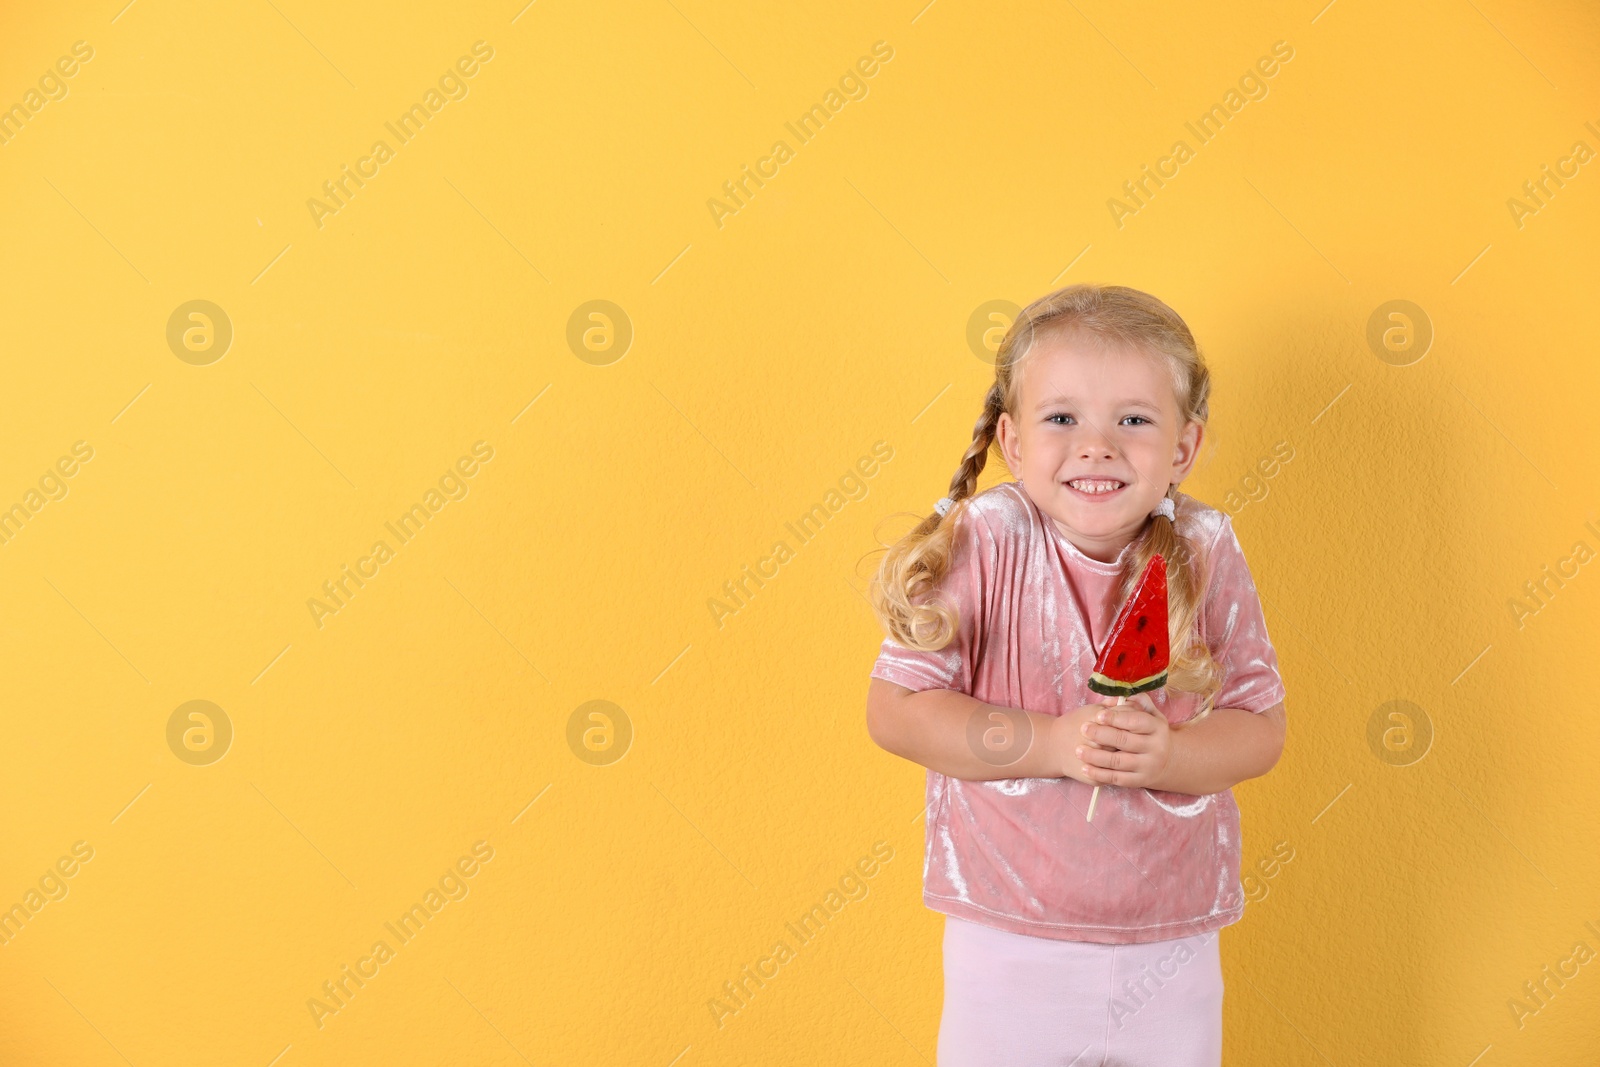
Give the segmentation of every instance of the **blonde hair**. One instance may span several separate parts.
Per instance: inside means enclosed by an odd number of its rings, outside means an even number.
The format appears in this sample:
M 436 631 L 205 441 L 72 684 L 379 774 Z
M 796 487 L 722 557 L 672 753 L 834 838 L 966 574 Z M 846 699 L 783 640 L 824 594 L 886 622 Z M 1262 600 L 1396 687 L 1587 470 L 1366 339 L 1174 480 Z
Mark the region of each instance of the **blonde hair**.
M 1188 327 L 1176 312 L 1156 297 L 1126 286 L 1074 284 L 1041 297 L 1022 310 L 1005 334 L 996 352 L 994 382 L 987 393 L 970 442 L 948 486 L 953 504 L 942 517 L 935 511 L 888 548 L 871 583 L 870 603 L 888 635 L 899 645 L 923 651 L 944 649 L 958 629 L 955 610 L 926 597 L 950 571 L 956 526 L 973 495 L 991 449 L 1001 457 L 996 428 L 1002 411 L 1018 416 L 1022 360 L 1046 338 L 1069 333 L 1087 334 L 1105 344 L 1136 347 L 1168 362 L 1181 419 L 1207 423 L 1210 373 Z M 1171 656 L 1167 688 L 1206 695 L 1205 714 L 1220 684 L 1221 669 L 1198 636 L 1197 623 L 1205 577 L 1199 551 L 1176 528 L 1174 521 L 1160 515 L 1152 517 L 1134 543 L 1111 590 L 1118 604 L 1125 601 L 1153 554 L 1160 553 L 1167 561 Z

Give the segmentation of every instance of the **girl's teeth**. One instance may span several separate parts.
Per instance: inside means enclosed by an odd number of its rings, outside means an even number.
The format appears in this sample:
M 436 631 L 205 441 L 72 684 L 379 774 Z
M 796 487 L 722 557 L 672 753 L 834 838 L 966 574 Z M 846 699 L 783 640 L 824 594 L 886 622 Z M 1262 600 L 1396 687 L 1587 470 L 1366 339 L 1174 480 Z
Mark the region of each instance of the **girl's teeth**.
M 1102 493 L 1116 490 L 1124 484 L 1116 481 L 1097 481 L 1076 480 L 1068 483 L 1068 484 L 1081 491 L 1092 493 Z

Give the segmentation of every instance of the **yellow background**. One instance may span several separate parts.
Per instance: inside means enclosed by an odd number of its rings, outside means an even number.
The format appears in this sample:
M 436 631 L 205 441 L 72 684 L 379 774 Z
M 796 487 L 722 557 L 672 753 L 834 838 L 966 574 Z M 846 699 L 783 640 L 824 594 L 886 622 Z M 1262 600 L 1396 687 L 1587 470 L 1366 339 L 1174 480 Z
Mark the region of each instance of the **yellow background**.
M 20 503 L 77 440 L 94 454 L 0 549 L 6 697 L 0 907 L 19 902 L 79 840 L 95 853 L 0 951 L 0 1063 L 11 1064 L 912 1064 L 933 1062 L 941 996 L 940 917 L 920 904 L 923 771 L 870 744 L 862 702 L 881 634 L 864 597 L 872 549 L 943 495 L 993 372 L 965 341 L 974 309 L 1086 280 L 1136 285 L 1170 302 L 1194 328 L 1216 376 L 1209 447 L 1186 491 L 1220 506 L 1230 489 L 1255 487 L 1234 518 L 1263 596 L 1289 693 L 1287 754 L 1271 775 L 1238 788 L 1252 903 L 1223 937 L 1228 1064 L 1567 1064 L 1593 1054 L 1600 981 L 1592 962 L 1520 1022 L 1508 1002 L 1582 943 L 1600 949 L 1592 679 L 1600 564 L 1589 562 L 1520 624 L 1508 602 L 1600 528 L 1593 322 L 1600 183 L 1593 161 L 1519 228 L 1506 202 L 1600 126 L 1596 15 L 1583 3 L 1106 4 L 569 4 L 110 3 L 8 7 L 0 40 L 0 105 L 16 104 L 78 40 L 94 54 L 0 149 L 5 345 L 0 507 Z M 307 205 L 480 39 L 494 57 L 320 229 Z M 307 605 L 480 440 L 494 456 L 339 612 L 316 625 Z M 480 840 L 494 857 L 320 1029 L 307 1005 Z M 882 841 L 894 856 L 740 1011 L 717 1025 L 707 1004 Z M 235 731 L 221 761 L 191 766 L 167 746 L 168 717 L 187 700 L 214 701 Z M 1435 335 L 1420 361 L 1395 367 L 1366 344 L 1368 317 L 1393 298 L 1422 307 Z M 192 366 L 167 346 L 168 317 L 195 298 L 223 308 L 235 336 L 221 360 Z M 591 299 L 623 308 L 635 336 L 620 360 L 581 360 L 567 344 L 568 317 Z M 615 703 L 633 731 L 623 759 L 591 766 L 568 743 L 569 718 L 591 699 Z M 1184 130 L 1281 40 L 1295 53 L 1209 145 Z M 894 55 L 807 145 L 785 130 L 880 40 Z M 1433 739 L 1415 763 L 1368 745 L 1369 722 L 1392 699 L 1415 703 Z M 882 440 L 894 453 L 808 544 L 785 532 Z M 1119 228 L 1106 202 L 1183 137 L 1196 157 Z M 720 228 L 706 202 L 782 138 L 795 156 Z M 736 614 L 716 622 L 707 603 L 784 539 L 794 555 Z M 1279 441 L 1294 460 L 1246 483 Z M 1293 861 L 1251 875 L 1282 841 Z

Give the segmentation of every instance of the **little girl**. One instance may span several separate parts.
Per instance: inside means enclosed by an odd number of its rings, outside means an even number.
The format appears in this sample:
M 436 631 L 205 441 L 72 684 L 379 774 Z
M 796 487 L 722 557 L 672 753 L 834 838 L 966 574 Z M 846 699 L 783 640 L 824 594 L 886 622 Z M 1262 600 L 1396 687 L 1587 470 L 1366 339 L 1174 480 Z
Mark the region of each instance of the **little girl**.
M 944 915 L 944 1001 L 938 1043 L 938 1067 L 1219 1067 L 1222 1047 L 1219 929 L 1242 918 L 1239 815 L 1230 786 L 1269 771 L 1283 750 L 1285 692 L 1251 575 L 1228 516 L 1177 489 L 1196 461 L 1208 414 L 1209 374 L 1186 323 L 1162 301 L 1135 289 L 1083 284 L 1050 293 L 1023 310 L 998 347 L 995 381 L 946 499 L 885 555 L 872 585 L 872 604 L 887 631 L 868 691 L 868 728 L 877 745 L 927 767 L 924 902 Z M 1116 705 L 1085 684 L 1116 613 L 1154 552 L 1168 562 L 1171 661 L 1167 686 Z M 992 445 L 1016 479 L 974 494 Z M 1103 787 L 1093 821 L 1085 818 L 1096 785 Z

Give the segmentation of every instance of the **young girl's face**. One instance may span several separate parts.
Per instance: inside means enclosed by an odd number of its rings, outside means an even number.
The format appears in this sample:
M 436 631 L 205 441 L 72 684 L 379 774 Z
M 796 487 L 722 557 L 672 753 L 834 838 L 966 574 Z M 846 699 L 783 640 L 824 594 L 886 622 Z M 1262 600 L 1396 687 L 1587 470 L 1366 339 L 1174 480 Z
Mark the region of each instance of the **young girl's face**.
M 1109 563 L 1141 532 L 1147 519 L 1170 486 L 1182 482 L 1196 458 L 1204 427 L 1181 416 L 1166 357 L 1136 349 L 1109 346 L 1081 334 L 1041 340 L 1022 363 L 1017 415 L 1001 413 L 996 431 L 1009 468 L 1036 504 L 1078 548 L 1091 557 Z

